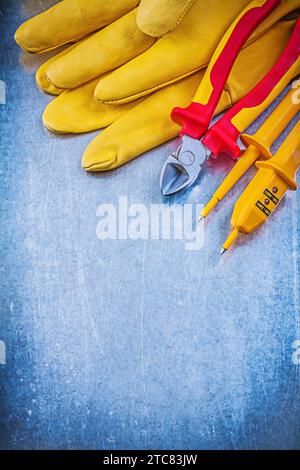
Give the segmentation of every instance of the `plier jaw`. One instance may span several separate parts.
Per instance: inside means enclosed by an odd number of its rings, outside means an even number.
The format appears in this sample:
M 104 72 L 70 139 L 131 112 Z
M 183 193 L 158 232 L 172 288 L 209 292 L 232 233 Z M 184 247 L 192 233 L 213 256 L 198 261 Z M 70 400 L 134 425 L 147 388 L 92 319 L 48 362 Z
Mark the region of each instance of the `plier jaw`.
M 185 135 L 182 139 L 182 145 L 180 145 L 176 152 L 170 155 L 166 161 L 162 170 L 160 180 L 160 185 L 161 191 L 164 196 L 169 196 L 189 187 L 196 181 L 200 173 L 204 162 L 211 154 L 201 141 Z

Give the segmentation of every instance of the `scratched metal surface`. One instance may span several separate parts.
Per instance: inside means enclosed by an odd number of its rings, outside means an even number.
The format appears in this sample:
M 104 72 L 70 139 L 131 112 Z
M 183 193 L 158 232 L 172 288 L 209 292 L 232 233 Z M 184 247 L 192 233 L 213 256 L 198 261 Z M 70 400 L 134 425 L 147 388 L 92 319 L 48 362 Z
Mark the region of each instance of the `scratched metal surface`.
M 289 193 L 280 209 L 258 233 L 240 240 L 228 255 L 220 259 L 219 249 L 229 230 L 230 215 L 236 198 L 249 179 L 248 175 L 210 220 L 205 229 L 205 245 L 200 252 L 187 252 L 179 241 L 99 241 L 96 236 L 96 208 L 103 203 L 117 203 L 119 195 L 128 195 L 130 203 L 159 204 L 205 203 L 229 168 L 229 161 L 209 165 L 195 188 L 170 200 L 162 200 L 158 185 L 160 169 L 173 144 L 167 144 L 111 174 L 92 176 L 80 170 L 80 156 L 93 135 L 66 137 L 52 135 L 43 128 L 40 115 L 50 98 L 38 91 L 34 83 L 34 70 L 42 58 L 25 57 L 13 42 L 13 32 L 21 22 L 51 3 L 46 1 L 1 1 L 1 78 L 6 84 L 6 105 L 1 104 L 1 219 L 0 248 L 1 322 L 0 339 L 6 344 L 6 364 L 0 365 L 1 383 L 1 449 L 154 449 L 294 449 L 300 447 L 299 367 L 292 360 L 293 342 L 298 339 L 297 318 L 299 314 L 299 193 Z

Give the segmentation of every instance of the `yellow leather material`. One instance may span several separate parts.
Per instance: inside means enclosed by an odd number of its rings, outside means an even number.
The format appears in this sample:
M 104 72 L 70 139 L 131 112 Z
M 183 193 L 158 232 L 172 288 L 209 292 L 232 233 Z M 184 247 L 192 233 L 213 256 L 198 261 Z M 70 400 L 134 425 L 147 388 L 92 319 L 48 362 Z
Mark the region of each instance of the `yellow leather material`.
M 76 47 L 72 46 L 61 54 L 53 58 L 41 67 L 37 74 L 37 79 L 41 88 L 50 94 L 54 90 L 73 89 L 114 69 L 126 63 L 152 46 L 155 40 L 141 32 L 136 25 L 136 9 L 115 22 L 84 40 Z
M 66 91 L 59 96 L 48 105 L 45 110 L 43 116 L 43 124 L 50 130 L 59 133 L 82 133 L 97 130 L 108 126 L 143 100 L 142 99 L 126 104 L 119 106 L 114 106 L 100 103 L 93 99 L 94 89 L 98 79 L 96 79 L 74 90 Z
M 127 13 L 133 9 L 139 4 L 139 0 L 63 0 L 44 12 L 30 19 L 21 25 L 15 34 L 15 39 L 19 46 L 28 52 L 33 53 L 41 53 L 71 42 L 77 41 L 90 33 L 106 26 Z
M 76 47 L 53 59 L 42 66 L 42 70 L 38 70 L 37 79 L 40 87 L 50 93 L 59 94 L 62 90 L 75 88 L 111 70 L 116 69 L 110 76 L 102 79 L 96 87 L 95 98 L 108 104 L 122 104 L 137 99 L 206 67 L 220 39 L 226 29 L 250 0 L 211 0 L 207 2 L 200 0 L 195 0 L 186 13 L 179 26 L 172 32 L 157 41 L 139 30 L 135 19 L 136 11 L 132 11 L 107 27 L 84 40 Z M 256 32 L 253 38 L 261 35 L 263 31 L 284 15 L 300 5 L 300 0 L 284 0 L 275 11 Z M 168 0 L 162 0 L 162 6 Z M 33 18 L 26 29 L 30 30 L 30 25 Z M 40 28 L 43 30 L 43 21 Z M 175 5 L 176 0 L 171 1 Z
M 217 0 L 211 0 L 207 2 L 196 0 L 185 16 L 179 27 L 159 40 L 147 51 L 113 72 L 110 76 L 99 81 L 95 91 L 95 97 L 100 101 L 112 104 L 121 104 L 151 93 L 192 73 L 207 66 L 219 41 L 228 27 L 249 1 L 242 0 L 225 0 L 221 2 Z M 282 17 L 300 6 L 300 0 L 284 0 L 255 32 L 248 42 L 252 42 L 259 37 Z
M 205 67 L 209 61 L 218 43 L 226 29 L 250 0 L 211 0 L 207 2 L 200 0 L 195 0 L 181 22 L 179 27 L 158 41 L 140 31 L 132 14 L 127 15 L 90 38 L 73 50 L 71 55 L 67 54 L 59 59 L 57 63 L 53 61 L 49 70 L 44 70 L 51 83 L 51 87 L 62 89 L 74 88 L 98 76 L 107 71 L 112 69 L 112 64 L 124 64 L 125 54 L 128 49 L 128 63 L 116 71 L 109 82 L 102 81 L 96 89 L 96 97 L 101 101 L 113 102 L 120 99 L 120 103 L 133 100 L 135 89 L 142 96 Z M 122 90 L 117 91 L 119 79 Z M 105 92 L 107 85 L 109 89 L 106 97 Z M 102 90 L 105 96 L 101 96 Z
M 41 90 L 54 95 L 58 95 L 65 91 L 64 89 L 60 89 L 51 83 L 47 76 L 47 72 L 52 63 L 56 62 L 58 60 L 70 52 L 80 44 L 86 40 L 86 39 L 80 42 L 69 47 L 65 49 L 51 58 L 47 61 L 42 64 L 38 69 L 36 73 L 36 81 L 38 86 Z
M 38 70 L 37 79 L 39 86 L 50 93 L 62 94 L 46 107 L 43 119 L 46 126 L 56 132 L 85 132 L 107 126 L 112 123 L 88 148 L 83 157 L 83 167 L 91 171 L 100 171 L 115 168 L 177 135 L 179 128 L 170 118 L 170 113 L 174 106 L 187 106 L 192 99 L 214 50 L 226 29 L 250 0 L 195 0 L 183 16 L 178 27 L 157 41 L 153 38 L 139 31 L 133 19 L 138 0 L 64 0 L 51 9 L 21 26 L 16 34 L 16 40 L 23 48 L 32 52 L 40 52 L 83 37 L 80 43 L 72 46 L 50 60 Z M 290 21 L 274 24 L 277 20 L 300 6 L 300 0 L 283 0 L 280 5 L 256 32 L 240 55 L 234 67 L 218 109 L 225 109 L 251 89 L 273 64 L 286 44 L 294 23 Z M 106 28 L 85 38 L 88 34 L 108 24 Z M 94 89 L 97 84 L 96 94 L 99 99 L 98 104 L 93 97 Z M 109 71 L 125 62 L 123 66 L 109 73 Z M 102 9 L 102 14 L 96 14 L 97 8 Z
M 247 46 L 238 57 L 230 75 L 228 85 L 233 103 L 240 99 L 240 98 L 246 90 L 251 90 L 254 85 L 252 74 L 245 62 L 245 56 L 247 56 L 247 61 L 255 67 L 255 73 L 260 80 L 274 64 L 284 50 L 289 40 L 296 22 L 296 20 L 291 20 L 287 21 L 280 21 L 256 42 L 259 43 L 265 52 L 265 57 L 261 52 L 257 50 L 256 43 Z
M 203 70 L 177 83 L 161 89 L 136 106 L 106 129 L 89 145 L 84 154 L 81 165 L 88 171 L 105 171 L 114 169 L 156 146 L 161 144 L 177 136 L 180 129 L 170 118 L 170 113 L 175 105 L 185 107 L 190 103 L 198 86 L 200 81 L 204 74 Z M 227 108 L 237 101 L 257 83 L 273 65 L 287 43 L 296 21 L 277 23 L 273 28 L 269 29 L 262 37 L 244 49 L 234 67 L 220 102 L 217 112 Z
M 141 31 L 148 35 L 155 37 L 160 37 L 177 28 L 180 23 L 189 9 L 196 0 L 141 0 L 141 1 L 137 16 L 137 24 Z

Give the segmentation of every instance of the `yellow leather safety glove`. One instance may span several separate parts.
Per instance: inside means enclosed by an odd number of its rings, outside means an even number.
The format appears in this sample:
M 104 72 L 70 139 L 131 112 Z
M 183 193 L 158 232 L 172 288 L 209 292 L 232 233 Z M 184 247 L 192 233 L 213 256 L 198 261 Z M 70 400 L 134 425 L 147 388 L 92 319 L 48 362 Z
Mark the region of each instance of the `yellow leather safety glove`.
M 118 35 L 113 34 L 119 28 L 123 33 L 122 25 L 125 25 L 126 34 L 117 46 L 122 53 L 121 43 L 124 45 L 124 38 L 130 29 L 128 17 L 134 13 L 130 12 L 119 20 L 86 40 L 82 41 L 79 46 L 73 46 L 52 59 L 42 66 L 37 75 L 40 86 L 46 90 L 57 94 L 61 93 L 64 87 L 59 88 L 52 83 L 48 78 L 49 72 L 53 65 L 55 71 L 63 70 L 63 72 L 67 72 L 64 60 L 70 58 L 71 53 L 78 54 L 78 63 L 70 61 L 71 72 L 80 73 L 80 60 L 83 60 L 83 69 L 85 69 L 84 57 L 90 57 L 90 70 L 87 66 L 87 74 L 83 73 L 83 77 L 82 84 L 91 79 L 90 71 L 94 70 L 95 79 L 76 89 L 64 91 L 64 93 L 47 107 L 44 116 L 45 125 L 50 129 L 59 132 L 84 132 L 104 127 L 117 120 L 118 126 L 123 126 L 126 119 L 128 116 L 128 125 L 132 132 L 137 132 L 137 139 L 133 139 L 127 149 L 122 153 L 120 149 L 122 138 L 122 132 L 120 132 L 120 145 L 116 145 L 117 136 L 113 137 L 114 127 L 107 129 L 95 142 L 95 144 L 88 148 L 83 160 L 83 166 L 91 170 L 98 171 L 102 169 L 112 169 L 122 164 L 138 155 L 138 153 L 149 149 L 163 142 L 176 135 L 178 130 L 176 125 L 172 123 L 169 117 L 169 113 L 175 105 L 183 106 L 187 105 L 192 98 L 203 74 L 195 75 L 191 77 L 191 81 L 185 80 L 176 86 L 166 88 L 165 93 L 157 94 L 152 95 L 148 100 L 142 103 L 135 109 L 127 113 L 132 108 L 148 94 L 155 89 L 161 88 L 169 84 L 177 81 L 186 75 L 193 75 L 194 70 L 187 72 L 181 76 L 177 76 L 169 79 L 150 89 L 137 94 L 134 98 L 138 98 L 139 101 L 131 101 L 132 97 L 128 96 L 123 100 L 115 100 L 96 103 L 93 99 L 94 89 L 98 82 L 99 78 L 98 76 L 99 70 L 96 71 L 92 68 L 95 63 L 95 57 L 94 52 L 98 50 L 98 56 L 101 60 L 101 74 L 106 72 L 100 83 L 113 77 L 113 87 L 115 83 L 114 74 L 120 72 L 126 65 L 111 74 L 106 73 L 111 66 L 107 66 L 106 57 L 102 62 L 101 52 L 101 48 L 97 49 L 101 43 L 105 51 L 104 38 L 113 38 L 118 41 Z M 247 71 L 247 77 L 242 76 L 231 88 L 232 98 L 223 105 L 219 110 L 231 104 L 251 88 L 273 63 L 282 44 L 286 44 L 284 33 L 288 36 L 288 30 L 283 28 L 280 36 L 279 26 L 275 26 L 274 31 L 276 29 L 278 36 L 273 39 L 274 43 L 270 42 L 262 49 L 257 46 L 257 54 L 253 61 L 253 65 L 246 66 L 240 66 L 236 73 Z M 180 25 L 176 30 L 155 43 L 154 47 L 159 46 L 156 50 L 156 53 L 148 55 L 142 54 L 128 64 L 130 70 L 136 69 L 140 78 L 143 78 L 139 69 L 136 65 L 136 62 L 140 63 L 141 69 L 144 70 L 143 61 L 140 60 L 145 58 L 145 81 L 155 79 L 160 74 L 163 63 L 165 66 L 165 73 L 168 73 L 168 67 L 171 65 L 171 73 L 175 72 L 171 64 L 175 61 L 170 60 L 170 56 L 167 45 L 169 43 L 171 52 L 174 52 L 173 41 L 170 34 L 175 34 L 182 26 L 195 5 L 201 6 L 203 2 L 197 1 L 191 3 L 190 9 L 187 8 L 186 13 Z M 299 6 L 299 0 L 286 0 L 281 7 L 277 10 L 275 15 L 271 16 L 260 29 L 257 34 L 259 36 L 276 20 L 281 16 L 293 10 L 295 6 Z M 97 150 L 98 144 L 103 149 L 102 138 L 104 142 L 112 134 L 112 147 L 115 147 L 115 157 L 111 159 L 103 158 L 104 153 L 100 156 Z M 202 37 L 202 47 L 200 47 L 197 41 L 197 48 L 194 47 L 194 52 L 199 54 L 203 59 L 202 54 L 209 59 L 209 55 L 203 47 L 203 43 L 207 45 L 207 39 L 212 37 L 211 29 L 211 25 L 215 23 L 211 17 L 211 23 L 209 27 L 209 21 L 205 30 L 205 19 L 204 21 L 204 30 L 207 34 Z M 228 6 L 230 2 L 232 6 L 239 4 L 237 15 L 247 2 L 228 0 L 222 1 L 212 0 L 209 5 L 218 3 L 224 7 Z M 168 60 L 164 60 L 163 55 L 160 62 L 155 66 L 155 59 L 159 58 L 160 54 L 157 54 L 157 50 L 163 51 L 167 53 Z M 151 135 L 151 123 L 159 127 L 159 132 L 149 138 L 149 132 Z M 129 73 L 127 83 L 125 79 L 125 95 L 132 84 L 132 78 Z M 136 43 L 151 41 L 152 47 L 150 46 L 148 52 L 153 50 L 153 39 L 148 36 Z M 140 119 L 139 113 L 143 114 L 142 111 L 144 105 L 145 107 L 145 117 L 152 116 L 149 120 Z M 188 34 L 188 30 L 185 29 L 186 33 L 189 38 L 189 47 L 193 47 L 193 38 Z M 149 59 L 153 66 L 150 77 L 148 71 Z M 24 43 L 20 39 L 20 35 L 17 31 L 17 40 L 26 49 Z M 186 66 L 187 62 L 176 55 L 178 61 Z M 72 78 L 68 72 L 65 76 L 66 80 L 71 80 Z M 95 41 L 95 49 L 90 48 L 91 41 Z M 202 63 L 196 70 L 201 69 L 207 64 Z M 71 87 L 69 83 L 67 89 L 72 87 L 76 88 L 76 83 L 73 83 Z M 52 48 L 55 46 L 50 47 L 51 40 L 44 49 Z M 30 31 L 30 22 L 34 20 L 29 20 L 27 27 Z M 169 21 L 164 24 L 170 29 Z M 221 14 L 215 10 L 218 19 Z M 136 85 L 140 86 L 141 81 L 138 80 Z M 116 66 L 116 60 L 120 59 L 118 55 L 114 63 Z M 197 81 L 197 85 L 193 86 L 191 85 Z M 47 15 L 50 10 L 44 14 L 39 16 Z M 262 53 L 262 57 L 259 61 L 258 58 Z M 198 17 L 198 23 L 202 23 L 202 17 L 200 22 Z M 127 115 L 119 119 L 124 113 Z M 61 77 L 64 78 L 64 73 L 61 73 Z M 79 66 L 71 68 L 74 64 Z M 138 132 L 143 128 L 142 134 Z M 98 41 L 101 34 L 102 40 Z M 134 28 L 137 27 L 134 20 Z M 84 46 L 86 50 L 80 50 Z M 183 95 L 187 98 L 183 101 Z M 137 34 L 142 34 L 139 30 Z M 165 41 L 167 37 L 170 41 Z M 264 73 L 260 75 L 262 69 Z M 127 78 L 124 74 L 123 79 Z M 162 0 L 163 3 L 168 0 Z M 121 40 L 122 34 L 119 35 Z M 272 63 L 268 63 L 269 59 Z M 247 52 L 247 57 L 250 57 Z M 153 109 L 152 113 L 149 111 Z M 137 112 L 136 118 L 135 111 Z
M 132 10 L 140 4 L 138 12 L 138 25 L 144 33 L 154 37 L 159 37 L 176 28 L 179 23 L 195 0 L 63 0 L 47 10 L 22 24 L 15 34 L 16 42 L 26 51 L 30 53 L 42 53 L 71 42 L 76 42 L 91 33 L 108 25 Z
M 223 34 L 242 9 L 248 4 L 250 0 L 193 0 L 144 0 L 138 9 L 133 9 L 106 27 L 44 64 L 37 74 L 37 80 L 40 87 L 49 93 L 58 94 L 65 90 L 74 89 L 98 77 L 99 81 L 95 89 L 95 96 L 98 101 L 110 104 L 121 104 L 140 98 L 196 72 L 206 67 Z M 101 25 L 106 24 L 113 15 L 108 9 L 110 4 L 115 17 L 120 9 L 120 1 L 65 0 L 45 12 L 24 23 L 16 33 L 16 40 L 26 50 L 40 52 L 76 39 L 72 17 L 80 32 L 76 38 L 85 36 L 96 28 L 95 15 L 103 17 Z M 254 40 L 283 16 L 300 5 L 300 0 L 284 0 L 280 5 L 256 31 L 250 41 Z M 144 24 L 157 23 L 160 30 L 176 28 L 158 40 L 142 32 L 137 25 L 137 17 L 146 11 Z M 125 8 L 129 9 L 140 2 L 131 0 L 121 2 L 123 14 Z M 105 6 L 107 10 L 101 15 L 99 11 L 100 5 Z M 175 25 L 170 23 L 171 17 L 176 18 Z M 102 75 L 114 70 L 108 77 Z M 39 31 L 42 38 L 39 42 Z M 152 1 L 153 7 L 148 7 Z
M 66 91 L 56 98 L 47 106 L 43 115 L 43 123 L 49 130 L 59 133 L 79 133 L 97 130 L 108 126 L 125 114 L 130 121 L 130 126 L 139 127 L 141 120 L 131 120 L 128 111 L 135 107 L 138 103 L 142 102 L 141 108 L 146 105 L 145 96 L 135 101 L 117 105 L 98 102 L 93 98 L 94 90 L 98 78 L 74 90 Z M 258 40 L 248 46 L 241 53 L 231 74 L 230 83 L 231 83 L 230 100 L 226 105 L 229 107 L 251 89 L 275 62 L 286 44 L 291 33 L 295 20 L 278 22 L 271 28 Z M 180 82 L 179 90 L 187 89 L 187 103 L 180 104 L 176 96 L 176 87 L 172 87 L 173 99 L 171 92 L 165 92 L 171 99 L 170 105 L 165 106 L 165 102 L 157 92 L 153 93 L 150 98 L 150 103 L 158 102 L 153 111 L 157 114 L 155 120 L 159 119 L 158 113 L 171 124 L 169 114 L 173 107 L 187 105 L 192 101 L 193 93 L 197 88 L 192 87 L 189 81 Z M 201 74 L 193 74 L 192 84 L 196 79 L 198 86 L 206 69 L 202 69 Z M 154 113 L 148 111 L 144 113 L 146 118 Z M 172 127 L 177 129 L 177 125 L 173 122 Z M 170 89 L 170 86 L 164 88 Z M 244 61 L 244 65 L 240 62 Z
M 55 63 L 51 61 L 52 71 L 43 67 L 44 77 L 40 71 L 37 76 L 38 84 L 43 90 L 53 94 L 58 94 L 67 89 L 75 88 L 108 71 L 112 70 L 138 55 L 154 44 L 155 40 L 152 36 L 159 36 L 176 27 L 195 0 L 142 0 L 139 9 L 134 8 L 139 5 L 140 0 L 63 0 L 44 12 L 28 20 L 19 27 L 15 34 L 15 39 L 19 46 L 26 52 L 39 54 L 73 42 L 80 44 L 83 37 L 90 36 L 90 41 L 74 51 L 74 45 L 63 54 L 58 54 L 57 59 L 65 58 Z M 63 70 L 59 72 L 65 75 L 63 80 L 55 76 L 61 66 Z M 99 34 L 91 34 L 96 30 L 100 30 L 107 25 L 111 25 Z M 139 17 L 139 24 L 144 32 L 137 27 L 137 12 Z M 72 73 L 67 69 L 71 63 Z

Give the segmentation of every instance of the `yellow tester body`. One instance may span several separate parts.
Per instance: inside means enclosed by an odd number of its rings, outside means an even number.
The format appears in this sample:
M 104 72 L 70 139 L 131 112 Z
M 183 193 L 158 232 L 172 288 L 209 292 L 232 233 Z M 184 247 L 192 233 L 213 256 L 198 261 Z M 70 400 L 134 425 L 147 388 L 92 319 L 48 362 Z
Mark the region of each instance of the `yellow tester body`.
M 234 208 L 231 223 L 234 229 L 230 236 L 223 246 L 223 252 L 227 251 L 237 237 L 239 233 L 250 234 L 265 222 L 278 205 L 288 189 L 296 190 L 297 188 L 295 177 L 297 170 L 300 165 L 300 120 L 289 135 L 279 150 L 273 158 L 265 161 L 259 161 L 255 164 L 259 170 L 241 196 L 238 200 Z

